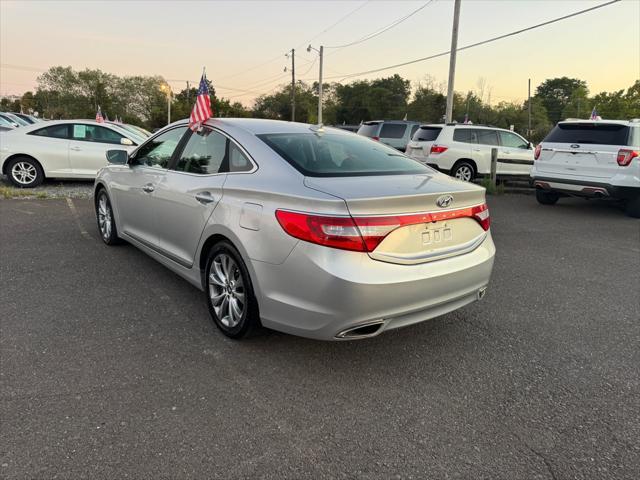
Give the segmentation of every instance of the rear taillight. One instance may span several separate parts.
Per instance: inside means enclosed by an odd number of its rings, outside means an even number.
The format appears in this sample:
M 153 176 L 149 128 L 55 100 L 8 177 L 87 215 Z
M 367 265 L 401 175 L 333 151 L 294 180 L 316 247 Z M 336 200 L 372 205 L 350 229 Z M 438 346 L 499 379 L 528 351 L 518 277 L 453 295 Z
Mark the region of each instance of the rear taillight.
M 486 232 L 490 226 L 490 217 L 488 208 L 486 204 L 476 206 L 458 209 L 405 215 L 353 217 L 317 215 L 280 210 L 276 211 L 277 220 L 285 231 L 293 237 L 313 243 L 330 247 L 354 251 L 369 252 L 373 251 L 388 234 L 399 227 L 423 223 L 428 223 L 459 218 L 474 218 Z
M 538 160 L 540 156 L 542 147 L 541 148 L 541 144 L 539 144 L 535 147 L 534 154 L 534 160 Z
M 435 144 L 431 146 L 430 151 L 431 154 L 439 154 L 443 153 L 448 150 L 448 147 L 440 145 L 435 145 Z
M 375 141 L 379 141 L 380 139 L 381 138 L 377 136 L 374 136 L 370 138 Z
M 618 165 L 623 166 L 628 166 L 634 158 L 640 157 L 640 152 L 638 151 L 626 149 L 620 149 L 617 155 L 617 161 Z

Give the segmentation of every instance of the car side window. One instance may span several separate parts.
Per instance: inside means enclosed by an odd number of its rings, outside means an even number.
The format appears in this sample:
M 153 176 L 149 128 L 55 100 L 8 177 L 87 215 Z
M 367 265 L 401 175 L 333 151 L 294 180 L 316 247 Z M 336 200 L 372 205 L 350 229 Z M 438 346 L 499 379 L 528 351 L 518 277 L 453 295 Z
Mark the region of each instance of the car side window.
M 63 139 L 67 139 L 69 138 L 68 134 L 69 126 L 68 124 L 59 125 L 51 126 L 43 128 L 30 132 L 29 135 L 41 136 L 53 138 Z
M 499 136 L 500 138 L 500 142 L 502 146 L 511 148 L 528 149 L 528 143 L 518 136 L 510 132 L 498 131 Z
M 407 127 L 405 124 L 389 123 L 384 123 L 381 129 L 379 136 L 381 138 L 391 138 L 398 139 L 403 138 Z
M 477 135 L 477 143 L 485 145 L 499 145 L 497 136 L 497 132 L 494 130 L 482 129 L 478 129 L 474 131 Z
M 110 129 L 101 126 L 82 124 L 72 124 L 72 139 L 79 141 L 87 141 L 99 143 L 117 144 L 121 144 L 121 141 L 124 136 Z
M 227 152 L 227 138 L 221 134 L 208 128 L 204 128 L 199 131 L 192 134 L 183 151 L 174 170 L 189 173 L 207 175 L 219 173 L 223 167 Z
M 156 168 L 167 168 L 174 152 L 187 129 L 187 126 L 172 129 L 157 136 L 142 145 L 136 152 L 132 160 L 132 165 L 143 165 Z
M 229 146 L 229 172 L 241 172 L 250 171 L 253 167 L 252 163 L 249 160 L 236 144 L 230 141 Z
M 458 142 L 469 143 L 477 144 L 478 142 L 477 130 L 466 128 L 455 128 L 453 135 L 453 140 Z

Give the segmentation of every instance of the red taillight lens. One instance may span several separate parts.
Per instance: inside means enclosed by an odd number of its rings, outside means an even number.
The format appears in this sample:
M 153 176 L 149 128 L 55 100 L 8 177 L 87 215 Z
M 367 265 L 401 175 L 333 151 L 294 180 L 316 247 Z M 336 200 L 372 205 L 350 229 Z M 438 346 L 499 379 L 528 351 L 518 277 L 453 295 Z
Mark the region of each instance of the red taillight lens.
M 634 158 L 640 157 L 640 152 L 632 150 L 626 149 L 620 149 L 617 155 L 617 161 L 618 165 L 623 166 L 628 166 Z
M 434 222 L 458 218 L 474 218 L 486 232 L 490 226 L 490 216 L 486 203 L 472 207 L 443 211 L 404 215 L 360 217 L 338 217 L 317 215 L 279 210 L 276 211 L 276 216 L 283 229 L 293 237 L 313 243 L 336 248 L 355 251 L 370 252 L 374 250 L 390 232 L 402 226 Z
M 542 147 L 541 148 L 541 144 L 539 144 L 535 147 L 534 154 L 534 160 L 538 160 L 540 156 Z
M 377 136 L 374 136 L 370 138 L 375 141 L 379 141 L 381 139 Z
M 448 150 L 448 147 L 434 144 L 434 145 L 431 146 L 430 151 L 431 154 L 439 154 L 443 153 Z

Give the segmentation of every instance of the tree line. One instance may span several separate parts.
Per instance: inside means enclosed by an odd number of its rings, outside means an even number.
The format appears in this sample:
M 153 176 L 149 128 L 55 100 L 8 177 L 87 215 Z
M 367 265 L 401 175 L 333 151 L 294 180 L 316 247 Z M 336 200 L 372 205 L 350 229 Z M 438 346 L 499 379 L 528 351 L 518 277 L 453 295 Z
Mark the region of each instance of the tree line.
M 14 102 L 2 98 L 0 109 L 10 111 L 38 112 L 44 118 L 94 118 L 98 107 L 110 118 L 120 117 L 123 121 L 154 129 L 167 124 L 167 82 L 160 76 L 119 76 L 97 70 L 88 69 L 76 71 L 69 67 L 57 66 L 38 76 L 36 92 L 27 92 Z M 569 117 L 588 118 L 594 107 L 602 118 L 625 119 L 640 117 L 640 79 L 627 89 L 590 95 L 586 81 L 562 77 L 549 79 L 538 85 L 531 100 L 531 131 L 528 131 L 529 107 L 527 101 L 490 103 L 491 93 L 482 79 L 474 91 L 455 93 L 453 115 L 456 121 L 461 122 L 468 118 L 471 122 L 513 129 L 534 141 L 541 140 L 557 121 Z M 323 119 L 326 124 L 355 124 L 374 119 L 405 119 L 431 123 L 442 123 L 446 105 L 446 86 L 430 77 L 414 84 L 397 74 L 384 78 L 357 81 L 347 84 L 333 83 L 323 84 Z M 214 86 L 209 84 L 215 116 L 226 117 L 250 117 L 291 120 L 291 84 L 279 86 L 274 92 L 258 97 L 251 108 L 217 95 Z M 315 123 L 317 119 L 318 85 L 298 81 L 295 86 L 296 121 Z M 173 120 L 189 117 L 197 92 L 197 87 L 183 89 L 172 96 L 171 107 Z

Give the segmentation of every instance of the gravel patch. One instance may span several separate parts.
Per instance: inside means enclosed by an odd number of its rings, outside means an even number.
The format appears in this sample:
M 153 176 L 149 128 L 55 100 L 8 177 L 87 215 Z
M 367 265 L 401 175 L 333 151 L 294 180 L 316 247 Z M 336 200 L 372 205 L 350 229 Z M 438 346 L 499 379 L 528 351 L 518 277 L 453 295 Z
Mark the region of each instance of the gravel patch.
M 75 198 L 90 198 L 93 193 L 94 180 L 75 180 L 71 181 L 53 180 L 46 180 L 38 187 L 27 189 L 16 188 L 8 179 L 5 175 L 0 175 L 0 199 L 5 198 L 62 198 L 66 197 Z

